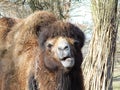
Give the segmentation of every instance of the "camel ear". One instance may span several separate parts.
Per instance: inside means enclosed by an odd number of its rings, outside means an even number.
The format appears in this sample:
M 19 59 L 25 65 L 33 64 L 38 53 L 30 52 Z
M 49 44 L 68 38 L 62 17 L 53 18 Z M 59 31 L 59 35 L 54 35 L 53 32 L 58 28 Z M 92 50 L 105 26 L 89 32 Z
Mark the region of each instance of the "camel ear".
M 36 32 L 35 30 L 37 37 L 39 37 L 41 33 L 41 28 L 42 30 L 41 26 L 36 26 L 35 28 Z
M 82 48 L 84 45 L 85 41 L 85 37 L 84 33 L 80 30 L 78 31 L 80 32 L 79 35 L 80 47 Z
M 54 72 L 52 71 L 57 71 L 58 69 L 58 63 L 56 61 L 49 57 L 45 57 L 44 60 L 44 62 L 45 66 L 48 70 Z
M 82 48 L 84 44 L 85 40 L 85 36 L 82 30 L 76 26 L 72 24 L 70 24 L 70 29 L 73 30 L 74 35 L 73 36 L 78 40 L 80 44 L 80 48 Z

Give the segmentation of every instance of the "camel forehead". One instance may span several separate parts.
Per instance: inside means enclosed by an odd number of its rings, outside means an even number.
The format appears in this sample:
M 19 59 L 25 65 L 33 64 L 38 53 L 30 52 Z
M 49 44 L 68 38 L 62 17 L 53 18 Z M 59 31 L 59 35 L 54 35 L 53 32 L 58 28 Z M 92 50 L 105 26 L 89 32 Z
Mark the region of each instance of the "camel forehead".
M 61 47 L 65 45 L 63 44 L 68 44 L 68 43 L 67 39 L 63 37 L 60 37 L 56 40 L 56 44 L 60 45 Z
M 59 45 L 64 46 L 64 44 L 68 44 L 73 42 L 74 40 L 73 39 L 61 36 L 53 38 L 47 40 L 47 42 L 50 42 L 48 43 Z

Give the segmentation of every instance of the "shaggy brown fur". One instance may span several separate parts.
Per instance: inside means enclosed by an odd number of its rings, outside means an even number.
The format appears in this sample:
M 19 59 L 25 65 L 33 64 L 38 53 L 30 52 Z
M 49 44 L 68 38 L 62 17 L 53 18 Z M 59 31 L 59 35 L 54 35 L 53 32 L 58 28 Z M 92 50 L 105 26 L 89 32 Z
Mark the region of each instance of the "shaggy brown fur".
M 55 16 L 50 13 L 43 11 L 38 11 L 40 12 L 36 12 L 33 14 L 24 19 L 14 19 L 8 18 L 0 19 L 0 49 L 0 90 L 84 90 L 83 79 L 82 71 L 80 67 L 83 59 L 82 57 L 81 48 L 83 47 L 84 41 L 84 35 L 82 31 L 77 27 L 72 24 L 59 21 L 56 20 Z M 66 72 L 64 68 L 60 63 L 59 61 L 55 61 L 54 56 L 48 54 L 48 52 L 45 46 L 46 41 L 51 38 L 51 39 L 55 38 L 61 36 L 65 38 L 69 38 L 71 40 L 78 40 L 80 43 L 76 45 L 75 46 L 71 44 L 71 49 L 73 50 L 75 58 L 75 66 L 68 72 Z
M 48 12 L 42 11 L 38 11 L 24 19 L 20 19 L 3 18 L 0 19 L 0 90 L 29 90 L 28 81 L 29 83 L 29 74 L 32 67 L 31 64 L 34 59 L 34 58 L 36 55 L 36 53 L 35 53 L 38 46 L 37 35 L 37 31 L 41 32 L 41 27 L 44 27 L 56 21 L 56 19 L 54 15 Z
M 14 66 L 13 63 L 11 59 L 11 51 L 10 53 L 7 49 L 7 43 L 8 39 L 7 41 L 6 38 L 8 34 L 11 30 L 11 29 L 18 21 L 18 19 L 7 18 L 3 17 L 5 18 L 1 18 L 0 21 L 0 90 L 4 90 L 5 88 L 6 83 L 8 78 L 5 77 L 9 74 L 7 73 L 12 73 L 11 70 L 12 70 L 11 66 L 15 67 Z
M 41 90 L 84 90 L 83 78 L 82 71 L 80 67 L 83 59 L 81 51 L 82 46 L 83 48 L 84 40 L 84 35 L 82 31 L 77 27 L 72 24 L 68 23 L 60 22 L 62 21 L 58 21 L 45 28 L 42 28 L 43 32 L 39 35 L 39 44 L 41 48 L 40 52 L 39 50 L 39 55 L 41 56 L 37 57 L 35 66 L 37 69 L 35 73 L 35 77 L 39 87 L 38 88 L 40 87 Z M 45 42 L 50 38 L 54 38 L 59 36 L 61 36 L 66 38 L 70 38 L 74 40 L 78 40 L 80 42 L 79 45 L 75 46 L 72 45 L 72 50 L 74 51 L 75 61 L 75 65 L 69 73 L 65 72 L 64 67 L 59 63 L 61 62 L 55 62 L 54 57 L 52 57 L 45 53 L 49 52 L 47 50 L 46 52 Z M 45 62 L 46 62 L 50 65 L 48 68 Z M 40 61 L 39 59 L 40 57 Z M 56 68 L 57 66 L 57 70 Z

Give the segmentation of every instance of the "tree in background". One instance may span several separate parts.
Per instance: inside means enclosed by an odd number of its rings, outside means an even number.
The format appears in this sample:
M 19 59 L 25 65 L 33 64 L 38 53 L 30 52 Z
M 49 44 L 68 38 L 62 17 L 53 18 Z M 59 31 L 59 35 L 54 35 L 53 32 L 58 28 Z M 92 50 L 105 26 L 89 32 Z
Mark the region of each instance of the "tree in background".
M 85 86 L 86 90 L 112 90 L 112 77 L 114 64 L 114 60 L 116 44 L 116 39 L 118 26 L 117 17 L 117 6 L 118 0 L 91 0 L 92 4 L 92 12 L 94 24 L 94 28 L 95 27 L 93 32 L 93 36 L 89 46 L 89 52 L 85 59 L 83 63 L 83 72 L 85 80 Z
M 9 8 L 14 7 L 12 11 L 13 11 L 15 10 L 16 12 L 16 6 L 19 6 L 24 7 L 23 9 L 25 8 L 27 10 L 23 10 L 25 11 L 27 11 L 28 8 L 29 11 L 31 7 L 32 12 L 36 11 L 37 10 L 46 10 L 52 12 L 56 15 L 57 18 L 58 16 L 58 19 L 65 20 L 69 18 L 69 12 L 71 1 L 72 0 L 0 0 L 1 3 L 1 7 L 5 9 L 6 9 L 6 5 L 5 7 L 4 5 L 7 4 L 5 5 L 9 4 L 13 4 L 15 6 L 10 5 L 12 6 L 8 6 Z M 19 13 L 17 13 L 21 15 L 20 17 L 23 17 L 27 15 L 22 16 L 21 14 L 21 12 Z M 11 11 L 12 10 L 8 9 L 7 10 Z M 21 10 L 21 9 L 17 7 L 17 8 Z M 3 16 L 7 16 L 5 15 L 7 14 L 3 15 Z M 2 3 L 4 3 L 4 4 L 3 6 Z M 12 15 L 12 16 L 16 16 L 15 15 Z M 11 13 L 10 15 L 11 17 Z M 17 16 L 18 17 L 20 16 Z
M 24 18 L 28 16 L 28 15 L 32 13 L 32 12 L 31 8 L 27 5 L 23 5 L 19 2 L 12 2 L 16 0 L 0 0 L 0 17 L 4 17 L 2 16 L 7 17 L 20 18 Z
M 46 10 L 52 12 L 57 16 L 58 16 L 59 19 L 66 19 L 70 16 L 68 15 L 69 11 L 70 5 L 71 0 L 26 0 L 26 1 L 29 5 L 33 11 L 38 10 Z M 24 0 L 24 4 L 25 2 L 25 0 Z

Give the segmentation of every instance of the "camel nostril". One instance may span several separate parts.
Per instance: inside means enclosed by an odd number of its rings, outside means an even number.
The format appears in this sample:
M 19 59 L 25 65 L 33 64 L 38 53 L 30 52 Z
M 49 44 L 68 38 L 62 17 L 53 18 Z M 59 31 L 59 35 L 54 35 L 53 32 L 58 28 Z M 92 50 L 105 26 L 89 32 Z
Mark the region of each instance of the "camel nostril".
M 69 46 L 66 46 L 62 47 L 58 47 L 58 50 L 63 51 L 69 49 Z
M 68 58 L 69 58 L 70 54 L 71 56 L 70 52 L 70 48 L 69 45 L 65 45 L 63 46 L 59 46 L 57 50 L 57 54 L 60 60 L 64 61 L 65 60 Z
M 58 49 L 60 52 L 62 50 L 59 46 Z
M 56 44 L 58 45 L 56 49 L 57 50 L 57 54 L 56 54 L 59 58 L 61 60 L 66 60 L 71 54 L 70 49 L 70 45 L 66 40 L 66 39 L 61 38 L 59 42 Z
M 65 50 L 69 48 L 68 46 L 65 46 L 64 49 Z

